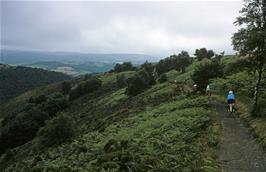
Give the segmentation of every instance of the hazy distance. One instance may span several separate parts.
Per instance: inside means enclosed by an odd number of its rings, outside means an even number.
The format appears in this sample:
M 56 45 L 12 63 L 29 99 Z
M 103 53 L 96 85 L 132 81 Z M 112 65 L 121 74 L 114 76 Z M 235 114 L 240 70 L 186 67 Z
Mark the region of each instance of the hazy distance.
M 196 48 L 206 47 L 212 49 L 218 53 L 224 50 L 227 55 L 233 53 L 231 42 L 232 33 L 238 29 L 232 24 L 238 15 L 238 11 L 242 6 L 242 1 L 212 2 L 208 1 L 200 2 L 125 2 L 58 2 L 47 1 L 37 2 L 29 1 L 25 2 L 13 1 L 1 1 L 1 49 L 37 50 L 48 51 L 66 51 L 88 53 L 119 53 L 148 54 L 154 56 L 164 57 L 184 50 L 188 51 L 192 55 Z

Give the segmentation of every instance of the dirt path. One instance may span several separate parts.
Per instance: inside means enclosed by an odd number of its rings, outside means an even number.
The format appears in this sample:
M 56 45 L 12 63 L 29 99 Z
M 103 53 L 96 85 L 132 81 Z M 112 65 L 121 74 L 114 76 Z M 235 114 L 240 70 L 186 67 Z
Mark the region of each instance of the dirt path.
M 221 164 L 223 171 L 228 172 L 266 172 L 266 157 L 262 149 L 255 141 L 252 136 L 249 132 L 247 128 L 241 124 L 241 123 L 237 118 L 228 116 L 225 106 L 219 103 L 214 103 L 215 107 L 220 115 L 220 118 L 223 129 L 223 135 L 221 141 L 219 160 Z

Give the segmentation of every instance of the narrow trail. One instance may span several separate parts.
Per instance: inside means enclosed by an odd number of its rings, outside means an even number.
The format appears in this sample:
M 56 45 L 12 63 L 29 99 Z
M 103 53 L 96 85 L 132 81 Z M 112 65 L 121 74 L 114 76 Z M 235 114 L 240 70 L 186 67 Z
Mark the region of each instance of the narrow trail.
M 223 131 L 220 150 L 219 159 L 221 165 L 222 171 L 227 172 L 266 172 L 266 158 L 265 154 L 262 149 L 254 139 L 249 131 L 247 127 L 243 126 L 238 118 L 233 117 L 229 117 L 229 116 L 224 105 L 220 103 L 213 103 L 220 116 L 220 120 L 223 128 Z

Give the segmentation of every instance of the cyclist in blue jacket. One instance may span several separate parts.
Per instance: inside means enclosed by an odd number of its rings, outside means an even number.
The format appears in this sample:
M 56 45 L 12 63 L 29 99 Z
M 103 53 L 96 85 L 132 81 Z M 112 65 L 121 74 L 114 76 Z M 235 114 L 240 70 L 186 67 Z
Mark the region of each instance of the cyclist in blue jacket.
M 228 95 L 227 96 L 228 112 L 229 110 L 230 112 L 230 105 L 234 106 L 235 100 L 235 96 L 233 92 L 234 91 L 229 91 Z

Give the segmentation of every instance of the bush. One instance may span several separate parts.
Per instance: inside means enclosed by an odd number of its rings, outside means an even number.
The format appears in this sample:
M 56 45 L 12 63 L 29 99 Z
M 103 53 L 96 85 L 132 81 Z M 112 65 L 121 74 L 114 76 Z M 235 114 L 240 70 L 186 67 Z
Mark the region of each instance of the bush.
M 206 86 L 210 83 L 210 79 L 216 78 L 218 77 L 222 77 L 223 75 L 223 65 L 220 64 L 222 63 L 216 62 L 207 62 L 209 63 L 201 64 L 198 66 L 196 68 L 194 72 L 191 77 L 194 82 L 198 85 L 198 90 L 202 92 L 204 91 Z
M 13 148 L 22 145 L 31 140 L 35 137 L 35 135 L 39 128 L 39 126 L 35 121 L 27 120 L 26 121 L 19 119 L 15 119 L 15 120 L 9 123 L 5 127 L 1 129 L 0 138 L 0 154 L 4 153 L 6 149 L 11 148 Z
M 167 81 L 168 79 L 166 74 L 164 73 L 165 74 L 161 74 L 158 79 L 159 82 L 162 83 Z
M 69 107 L 69 102 L 66 96 L 62 95 L 62 94 L 58 92 L 53 94 L 48 97 L 46 102 L 42 104 L 40 108 L 44 111 L 48 112 L 49 116 L 53 117 L 54 116 L 55 116 L 57 112 L 62 111 L 67 108 Z
M 44 95 L 40 95 L 38 96 L 34 98 L 35 97 L 30 97 L 29 102 L 28 100 L 29 103 L 40 104 L 46 101 L 47 97 Z
M 0 137 L 0 154 L 4 152 L 6 149 L 11 148 L 22 145 L 31 140 L 35 137 L 35 135 L 40 127 L 43 126 L 45 121 L 49 119 L 49 117 L 47 113 L 43 112 L 36 108 L 33 108 L 28 111 L 16 115 L 16 117 L 9 121 L 7 120 L 6 125 L 1 128 Z
M 231 75 L 242 71 L 246 69 L 251 69 L 252 67 L 253 66 L 254 66 L 250 60 L 246 58 L 242 58 L 244 59 L 240 59 L 232 63 L 230 63 L 225 67 L 224 71 L 225 75 Z
M 129 62 L 125 62 L 121 64 L 116 64 L 113 70 L 109 71 L 112 72 L 116 72 L 117 73 L 127 71 L 136 70 L 136 68 Z
M 81 82 L 80 84 L 75 87 L 77 88 L 75 88 L 70 91 L 69 100 L 73 100 L 80 97 L 81 96 L 92 92 L 98 90 L 101 86 L 101 80 L 100 80 L 97 78 L 90 78 L 89 80 Z
M 138 73 L 128 80 L 128 87 L 126 89 L 126 94 L 130 96 L 134 96 L 140 93 L 146 89 L 149 88 L 152 83 L 155 83 L 153 76 L 152 79 L 149 74 L 144 70 L 142 70 L 138 72 Z
M 71 85 L 70 82 L 64 81 L 61 85 L 61 91 L 64 95 L 69 93 L 71 89 Z
M 73 119 L 72 119 L 68 116 L 67 115 L 62 113 L 63 114 L 60 114 L 54 118 L 48 121 L 46 125 L 42 128 L 39 130 L 38 135 L 40 138 L 41 143 L 46 146 L 51 146 L 56 144 L 60 144 L 72 138 L 74 135 L 75 134 L 74 129 Z

